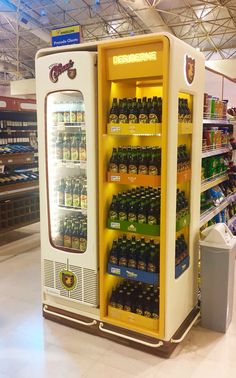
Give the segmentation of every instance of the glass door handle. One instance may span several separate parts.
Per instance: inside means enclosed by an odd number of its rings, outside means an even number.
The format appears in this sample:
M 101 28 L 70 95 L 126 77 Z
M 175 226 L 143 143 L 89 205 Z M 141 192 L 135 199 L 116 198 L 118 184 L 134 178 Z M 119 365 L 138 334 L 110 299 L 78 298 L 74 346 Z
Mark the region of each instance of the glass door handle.
M 115 332 L 111 330 L 104 328 L 104 326 L 102 322 L 100 322 L 99 327 L 99 329 L 103 332 L 108 333 L 112 335 L 120 337 L 128 340 L 133 341 L 137 343 L 139 343 L 146 346 L 156 348 L 161 347 L 164 343 L 161 341 L 160 340 L 157 344 L 146 342 L 142 340 L 125 335 L 117 332 Z

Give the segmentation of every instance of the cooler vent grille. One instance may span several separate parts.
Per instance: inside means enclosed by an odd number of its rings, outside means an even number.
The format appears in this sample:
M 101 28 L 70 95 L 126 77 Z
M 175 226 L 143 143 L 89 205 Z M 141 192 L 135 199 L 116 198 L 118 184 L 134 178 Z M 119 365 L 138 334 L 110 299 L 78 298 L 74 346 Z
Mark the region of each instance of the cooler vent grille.
M 77 281 L 76 287 L 72 290 L 70 292 L 70 298 L 80 301 L 82 301 L 82 268 L 77 266 L 71 265 L 70 266 L 70 270 L 76 275 Z
M 97 305 L 97 299 L 98 295 L 97 290 L 97 276 L 96 271 L 89 269 L 84 268 L 83 271 L 83 277 L 84 297 L 84 302 L 94 305 Z
M 60 272 L 64 269 L 66 270 L 67 267 L 66 264 L 61 263 L 57 262 L 55 262 L 55 266 L 56 284 L 56 289 L 60 290 L 60 295 L 63 296 L 68 297 L 68 291 L 64 289 L 64 288 L 61 283 L 60 278 Z
M 49 260 L 44 259 L 44 285 L 47 287 L 54 288 L 54 262 Z

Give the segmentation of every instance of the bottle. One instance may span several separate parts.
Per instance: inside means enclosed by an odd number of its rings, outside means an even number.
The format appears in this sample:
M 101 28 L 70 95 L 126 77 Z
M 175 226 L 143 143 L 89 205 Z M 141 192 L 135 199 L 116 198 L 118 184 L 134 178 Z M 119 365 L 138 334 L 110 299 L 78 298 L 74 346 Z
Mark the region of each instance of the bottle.
M 81 208 L 83 209 L 87 209 L 87 187 L 88 186 L 84 185 L 82 190 L 81 193 Z
M 87 228 L 85 224 L 83 224 L 80 231 L 79 236 L 79 242 L 80 250 L 81 252 L 85 252 L 87 248 Z
M 119 161 L 119 173 L 127 173 L 128 169 L 127 154 L 126 148 L 122 148 L 121 150 L 120 148 Z
M 119 160 L 117 148 L 113 148 L 112 156 L 111 156 L 109 164 L 109 172 L 114 173 L 118 173 L 119 169 Z
M 152 316 L 150 316 L 154 319 L 158 319 L 159 317 L 159 302 L 157 298 L 156 299 L 155 297 L 154 302 L 152 306 Z
M 112 105 L 110 110 L 109 119 L 109 123 L 119 123 L 119 108 L 117 100 L 117 98 L 113 98 Z
M 148 115 L 147 110 L 146 97 L 143 97 L 143 98 L 140 109 L 139 110 L 139 123 L 148 123 Z
M 136 248 L 136 240 L 134 236 L 132 236 L 131 245 L 129 249 L 128 260 L 128 264 L 127 264 L 129 268 L 133 268 L 136 269 L 137 267 L 137 263 Z
M 73 207 L 75 208 L 79 208 L 80 206 L 80 199 L 81 201 L 80 194 L 80 185 L 79 180 L 76 180 L 75 185 L 73 191 Z
M 138 123 L 138 111 L 137 107 L 136 98 L 133 98 L 132 103 L 132 105 L 130 109 L 129 110 L 128 122 L 131 123 Z
M 115 288 L 112 288 L 112 292 L 109 303 L 110 306 L 116 308 L 117 306 L 117 293 Z
M 158 211 L 155 198 L 152 197 L 150 200 L 150 208 L 147 215 L 147 223 L 151 225 L 156 225 L 157 223 L 157 217 Z
M 116 308 L 120 310 L 123 310 L 124 308 L 124 292 L 121 288 L 118 292 L 116 303 Z
M 141 200 L 138 207 L 137 214 L 137 219 L 138 223 L 147 223 L 146 208 L 146 204 L 144 203 L 146 203 L 144 195 L 143 197 L 142 195 Z
M 72 248 L 75 249 L 80 250 L 80 245 L 79 230 L 79 226 L 78 222 L 75 222 L 72 232 Z
M 71 146 L 71 160 L 75 161 L 79 160 L 79 145 L 77 137 L 75 135 L 72 137 Z
M 122 266 L 127 266 L 127 242 L 126 237 L 127 236 L 123 235 L 123 239 L 120 247 L 119 256 L 119 265 Z
M 67 223 L 64 233 L 64 247 L 69 248 L 71 248 L 72 244 L 72 234 L 71 221 L 67 221 Z
M 55 155 L 56 159 L 61 160 L 63 159 L 63 137 L 61 133 L 59 133 L 56 140 L 55 147 L 56 148 Z
M 127 216 L 127 205 L 126 194 L 122 195 L 122 198 L 119 205 L 118 215 L 118 219 L 121 221 L 126 221 L 128 217 Z
M 138 165 L 137 156 L 137 152 L 135 148 L 131 149 L 130 150 L 128 153 L 128 173 L 134 174 L 138 174 Z
M 142 271 L 146 271 L 147 267 L 146 249 L 146 244 L 144 238 L 141 238 L 141 244 L 138 259 L 137 269 Z
M 143 315 L 148 318 L 151 318 L 152 316 L 152 309 L 151 298 L 152 297 L 148 296 L 144 299 L 144 308 Z
M 65 135 L 63 139 L 63 160 L 71 160 L 71 144 L 69 135 L 65 134 Z
M 159 119 L 158 121 L 158 114 L 157 101 L 157 97 L 155 96 L 152 101 L 151 106 L 150 105 L 148 115 L 149 119 L 149 123 L 158 123 Z
M 131 199 L 127 205 L 127 217 L 129 222 L 136 222 L 137 220 L 137 211 L 136 206 L 135 195 L 134 197 L 132 194 Z
M 66 181 L 65 188 L 64 193 L 65 191 L 65 206 L 72 207 L 73 205 L 73 194 L 72 190 L 71 179 L 67 179 Z
M 148 168 L 146 154 L 146 148 L 144 147 L 142 147 L 140 156 L 138 170 L 138 174 L 147 175 L 148 173 Z
M 121 104 L 121 107 L 119 111 L 119 123 L 128 123 L 128 116 L 129 114 L 127 104 L 127 100 L 128 99 L 124 98 Z
M 61 178 L 57 189 L 57 204 L 59 205 L 63 205 L 61 206 L 65 205 L 65 182 L 64 178 Z
M 139 294 L 138 296 L 136 309 L 135 311 L 137 314 L 142 316 L 144 314 L 144 310 L 143 301 L 144 299 L 142 294 Z
M 56 237 L 55 244 L 58 246 L 63 246 L 64 244 L 64 224 L 63 220 L 60 220 L 58 229 Z
M 158 175 L 158 165 L 157 154 L 157 150 L 156 148 L 152 148 L 151 152 L 151 156 L 148 169 L 148 174 L 151 175 Z
M 112 246 L 111 251 L 110 249 L 109 259 L 109 263 L 116 265 L 118 265 L 119 259 L 118 247 L 118 243 L 117 240 L 114 240 Z
M 112 203 L 111 204 L 109 209 L 108 218 L 111 220 L 118 220 L 119 217 L 118 212 L 119 209 L 118 204 L 117 196 L 115 195 L 113 195 Z
M 162 120 L 162 99 L 163 98 L 159 97 L 157 99 L 157 110 L 158 122 L 160 122 L 161 124 Z
M 159 244 L 150 243 L 150 249 L 148 257 L 147 267 L 147 271 L 153 273 L 154 273 L 158 272 L 159 260 L 159 251 L 160 249 Z
M 126 292 L 124 302 L 124 311 L 131 312 L 132 308 L 132 299 L 131 292 L 127 291 L 129 292 Z
M 79 160 L 82 161 L 86 161 L 86 149 L 85 136 L 82 136 L 79 146 Z

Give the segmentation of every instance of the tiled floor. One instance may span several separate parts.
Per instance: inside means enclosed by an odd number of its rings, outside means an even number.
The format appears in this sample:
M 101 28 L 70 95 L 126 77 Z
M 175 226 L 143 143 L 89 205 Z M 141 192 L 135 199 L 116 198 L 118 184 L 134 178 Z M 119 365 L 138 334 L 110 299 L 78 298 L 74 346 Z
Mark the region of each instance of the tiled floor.
M 232 378 L 236 377 L 236 310 L 227 334 L 222 334 L 206 330 L 198 326 L 193 328 L 182 344 L 178 346 L 171 358 L 166 360 L 125 347 L 104 339 L 74 330 L 43 319 L 41 315 L 40 288 L 40 250 L 37 249 L 0 262 L 0 378 L 100 378 L 126 378 L 130 377 L 159 378 L 169 377 L 178 378 Z

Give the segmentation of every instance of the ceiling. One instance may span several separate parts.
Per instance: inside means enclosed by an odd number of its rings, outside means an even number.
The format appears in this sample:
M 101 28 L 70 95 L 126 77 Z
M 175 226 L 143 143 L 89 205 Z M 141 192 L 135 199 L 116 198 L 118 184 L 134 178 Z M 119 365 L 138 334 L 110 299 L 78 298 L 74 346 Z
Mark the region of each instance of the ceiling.
M 101 0 L 0 0 L 0 85 L 8 84 L 10 80 L 34 77 L 34 57 L 38 49 L 50 46 L 50 30 L 58 27 L 80 24 L 82 31 L 82 42 L 129 36 L 153 32 L 168 31 L 192 46 L 201 50 L 207 59 L 225 59 L 236 58 L 236 0 Z

